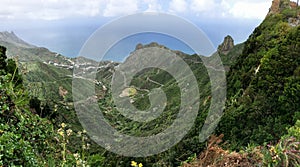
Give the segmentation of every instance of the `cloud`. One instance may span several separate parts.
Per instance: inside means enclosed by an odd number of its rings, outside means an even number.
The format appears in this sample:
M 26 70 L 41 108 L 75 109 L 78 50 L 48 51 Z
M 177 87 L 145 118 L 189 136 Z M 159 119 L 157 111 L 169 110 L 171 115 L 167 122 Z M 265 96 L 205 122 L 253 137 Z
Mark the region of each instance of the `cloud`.
M 87 1 L 77 0 L 28 0 L 24 1 L 16 0 L 2 0 L 0 8 L 0 18 L 5 19 L 33 19 L 54 20 L 61 19 L 70 17 L 79 16 L 95 16 L 99 14 L 102 6 L 104 6 L 106 0 L 91 0 Z
M 163 11 L 162 8 L 162 7 L 158 1 L 156 0 L 144 0 L 144 6 L 145 4 L 147 7 L 148 8 L 144 11 L 147 12 L 159 12 Z M 142 7 L 143 5 L 143 4 L 141 5 Z
M 192 0 L 190 4 L 190 6 L 191 10 L 197 13 L 200 12 L 205 12 L 212 11 L 216 3 L 214 1 L 210 0 Z
M 185 12 L 187 9 L 187 2 L 184 0 L 172 0 L 169 4 L 169 10 L 172 12 Z
M 233 16 L 238 18 L 257 19 L 264 19 L 268 12 L 268 10 L 271 5 L 272 4 L 268 1 L 261 1 L 257 2 L 253 1 L 241 1 L 236 3 L 231 6 L 228 12 Z
M 180 13 L 188 11 L 190 16 L 204 16 L 210 18 L 231 17 L 243 19 L 262 19 L 267 15 L 268 10 L 272 3 L 272 0 L 238 0 L 240 1 L 234 0 L 210 0 L 212 1 L 206 0 L 172 0 L 169 4 L 169 11 L 174 12 L 180 14 Z
M 137 0 L 109 0 L 109 1 L 105 9 L 104 8 L 103 16 L 107 17 L 111 17 L 128 14 L 131 14 L 138 11 L 138 4 Z
M 209 18 L 228 17 L 251 19 L 263 19 L 267 13 L 269 8 L 272 4 L 272 0 L 193 0 L 172 0 L 168 2 L 161 0 L 145 0 L 141 1 L 137 0 L 90 0 L 86 1 L 80 0 L 28 0 L 24 1 L 18 0 L 1 0 L 0 13 L 0 20 L 24 20 L 33 19 L 52 20 L 56 20 L 68 18 L 101 16 L 106 17 L 112 17 L 130 14 L 137 12 L 171 12 L 179 15 L 183 14 L 190 17 L 194 17 L 202 15 Z

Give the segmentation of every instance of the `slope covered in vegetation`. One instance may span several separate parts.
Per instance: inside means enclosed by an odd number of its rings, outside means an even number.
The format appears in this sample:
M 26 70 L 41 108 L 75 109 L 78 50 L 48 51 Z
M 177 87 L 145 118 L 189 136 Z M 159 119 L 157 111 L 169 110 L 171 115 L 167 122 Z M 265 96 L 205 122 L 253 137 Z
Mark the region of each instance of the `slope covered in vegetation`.
M 249 143 L 263 144 L 265 142 L 276 141 L 287 132 L 287 128 L 293 125 L 296 121 L 300 119 L 300 101 L 299 97 L 300 91 L 300 35 L 300 26 L 293 27 L 287 22 L 290 17 L 283 12 L 294 12 L 296 9 L 286 9 L 281 13 L 268 15 L 261 25 L 257 27 L 246 43 L 242 54 L 237 59 L 230 71 L 227 78 L 228 82 L 228 93 L 227 108 L 220 124 L 218 132 L 225 134 L 225 138 L 231 141 L 231 148 L 237 148 L 240 146 L 245 146 Z
M 7 60 L 5 47 L 0 46 L 0 165 L 5 167 L 10 166 L 73 166 L 75 165 L 80 166 L 89 165 L 93 166 L 104 158 L 99 154 L 88 153 L 89 145 L 86 132 L 81 130 L 74 131 L 71 129 L 77 129 L 63 123 L 54 122 L 49 115 L 43 115 L 42 112 L 48 112 L 52 109 L 46 109 L 42 107 L 39 100 L 28 95 L 28 91 L 22 85 L 23 80 L 21 75 L 19 75 L 17 66 L 14 60 L 11 59 Z M 57 107 L 52 110 L 58 110 L 58 105 Z M 69 144 L 71 140 L 73 144 Z
M 261 24 L 254 31 L 244 45 L 243 51 L 231 67 L 227 75 L 228 89 L 226 108 L 216 131 L 219 137 L 213 137 L 208 141 L 206 150 L 202 152 L 199 156 L 194 158 L 191 163 L 185 163 L 185 166 L 283 166 L 290 166 L 292 167 L 300 165 L 300 140 L 299 136 L 300 132 L 299 126 L 300 120 L 300 54 L 300 28 L 299 23 L 300 17 L 298 11 L 299 7 L 295 6 L 295 3 L 288 0 L 275 0 L 269 14 Z M 226 142 L 222 144 L 221 138 Z
M 61 60 L 68 64 L 68 68 L 57 66 L 49 60 L 45 62 L 24 63 L 28 68 L 21 72 L 23 76 L 19 75 L 16 63 L 12 60 L 7 60 L 4 47 L 0 47 L 0 149 L 0 166 L 12 166 L 16 165 L 31 166 L 121 166 L 209 166 L 296 166 L 300 164 L 299 140 L 300 136 L 300 47 L 300 26 L 294 23 L 299 19 L 296 8 L 288 7 L 289 0 L 279 1 L 279 8 L 270 13 L 263 22 L 253 33 L 245 43 L 234 46 L 232 39 L 228 36 L 224 46 L 218 47 L 221 49 L 220 56 L 227 71 L 227 96 L 226 107 L 222 119 L 215 133 L 219 136 L 212 136 L 206 144 L 199 141 L 199 132 L 205 121 L 211 101 L 211 88 L 208 73 L 199 55 L 189 55 L 176 51 L 172 51 L 182 58 L 189 66 L 197 79 L 200 94 L 199 111 L 194 125 L 185 137 L 178 143 L 167 151 L 152 156 L 139 158 L 125 157 L 107 151 L 90 140 L 85 130 L 81 126 L 73 106 L 72 97 L 71 69 L 72 61 L 51 53 L 57 60 L 56 65 Z M 135 75 L 126 94 L 136 108 L 143 110 L 149 108 L 149 93 L 151 89 L 160 88 L 166 92 L 167 101 L 165 110 L 158 118 L 148 122 L 133 121 L 125 117 L 118 111 L 113 102 L 110 85 L 114 69 L 119 63 L 101 62 L 98 69 L 92 63 L 88 66 L 81 66 L 91 69 L 97 69 L 96 80 L 90 81 L 95 85 L 96 99 L 103 114 L 109 124 L 120 132 L 133 136 L 143 137 L 158 134 L 171 125 L 176 118 L 180 104 L 180 90 L 175 79 L 168 72 L 155 68 L 148 68 Z M 31 51 L 39 52 L 35 49 L 26 49 L 25 56 L 32 56 Z M 142 47 L 153 47 L 153 43 Z

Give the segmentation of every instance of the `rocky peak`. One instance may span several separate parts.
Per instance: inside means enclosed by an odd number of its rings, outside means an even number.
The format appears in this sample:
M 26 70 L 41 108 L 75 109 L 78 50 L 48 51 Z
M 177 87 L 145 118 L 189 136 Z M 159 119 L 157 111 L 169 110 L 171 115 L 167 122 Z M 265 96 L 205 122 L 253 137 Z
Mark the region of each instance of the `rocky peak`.
M 143 44 L 139 43 L 138 45 L 137 43 L 135 50 L 142 49 L 143 48 Z
M 144 48 L 153 47 L 157 47 L 166 49 L 170 50 L 168 48 L 164 46 L 159 44 L 156 42 L 152 42 L 148 44 L 146 44 L 144 45 L 140 43 L 136 45 L 135 51 L 136 50 Z
M 7 31 L 3 31 L 5 32 L 0 32 L 0 41 L 9 43 L 13 44 L 20 47 L 29 48 L 33 48 L 36 46 L 29 44 L 18 37 L 13 31 L 9 32 Z
M 176 54 L 177 55 L 182 56 L 187 55 L 183 52 L 178 50 L 173 50 L 167 47 L 156 42 L 152 42 L 148 44 L 146 44 L 144 45 L 140 43 L 136 45 L 135 51 L 139 49 L 147 48 L 152 47 L 160 48 L 168 50 Z
M 291 9 L 296 9 L 298 5 L 297 3 L 289 0 L 273 0 L 271 8 L 270 7 L 268 15 L 273 14 L 279 13 L 283 10 L 288 8 Z
M 229 53 L 229 52 L 234 46 L 234 42 L 233 38 L 229 35 L 227 35 L 224 39 L 223 43 L 222 44 L 218 46 L 218 53 L 221 54 L 225 54 L 225 55 Z

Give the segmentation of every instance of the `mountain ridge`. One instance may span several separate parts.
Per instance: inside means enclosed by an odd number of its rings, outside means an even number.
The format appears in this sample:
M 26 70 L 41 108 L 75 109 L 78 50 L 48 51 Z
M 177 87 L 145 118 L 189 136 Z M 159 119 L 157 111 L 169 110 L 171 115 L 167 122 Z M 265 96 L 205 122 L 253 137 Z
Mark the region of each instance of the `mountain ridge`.
M 82 128 L 72 104 L 72 70 L 55 65 L 41 62 L 25 62 L 29 71 L 23 78 L 30 76 L 40 81 L 33 82 L 31 86 L 26 88 L 32 92 L 46 92 L 43 102 L 34 101 L 30 104 L 36 107 L 37 114 L 42 117 L 51 117 L 56 114 L 55 119 L 45 123 L 53 126 L 44 130 L 37 121 L 26 121 L 25 125 L 17 123 L 24 120 L 23 116 L 24 112 L 18 112 L 21 116 L 14 117 L 15 112 L 6 112 L 15 121 L 9 124 L 1 115 L 0 119 L 5 126 L 0 132 L 0 141 L 4 148 L 8 147 L 16 153 L 21 153 L 25 145 L 18 141 L 26 141 L 25 146 L 29 145 L 31 156 L 25 156 L 18 154 L 9 154 L 3 153 L 4 163 L 28 163 L 27 159 L 39 161 L 42 167 L 50 160 L 51 166 L 76 165 L 80 151 L 84 152 L 83 160 L 94 166 L 136 166 L 136 161 L 145 166 L 181 166 L 198 159 L 204 159 L 204 163 L 192 163 L 186 166 L 300 166 L 299 155 L 300 124 L 289 130 L 300 117 L 300 65 L 300 26 L 294 26 L 289 23 L 289 19 L 294 17 L 296 12 L 288 6 L 279 13 L 270 14 L 253 32 L 245 43 L 236 45 L 231 48 L 231 39 L 224 40 L 225 48 L 228 52 L 212 55 L 221 57 L 223 64 L 228 66 L 227 75 L 227 97 L 225 111 L 215 132 L 221 137 L 214 137 L 206 144 L 199 141 L 199 135 L 202 125 L 208 124 L 206 120 L 219 120 L 219 115 L 207 116 L 212 102 L 210 78 L 200 56 L 184 54 L 180 55 L 193 72 L 198 84 L 188 84 L 189 88 L 199 87 L 199 109 L 193 126 L 182 140 L 166 151 L 153 156 L 137 158 L 120 156 L 110 152 L 89 140 L 89 147 L 83 143 L 83 137 L 76 140 L 75 136 L 85 133 Z M 120 95 L 125 96 L 136 108 L 143 110 L 150 107 L 150 100 L 151 90 L 158 88 L 164 91 L 166 95 L 165 109 L 159 117 L 148 122 L 133 121 L 119 112 L 112 97 L 110 84 L 113 73 L 117 64 L 101 65 L 96 70 L 96 80 L 77 77 L 80 89 L 80 96 L 85 90 L 94 89 L 96 94 L 79 102 L 86 103 L 97 103 L 107 123 L 116 130 L 124 134 L 137 137 L 146 137 L 159 134 L 172 125 L 178 116 L 178 110 L 181 106 L 181 91 L 176 80 L 170 74 L 163 70 L 154 68 L 148 68 L 136 74 L 126 89 Z M 57 130 L 57 137 L 47 137 L 49 144 L 40 139 L 47 129 Z M 83 59 L 79 61 L 85 70 L 83 76 L 89 73 L 88 63 Z M 53 141 L 56 151 L 45 151 L 44 145 L 49 146 Z M 222 135 L 227 142 L 221 145 L 228 150 L 220 149 Z M 69 131 L 80 132 L 72 136 Z M 34 147 L 36 142 L 41 142 L 40 146 Z M 162 47 L 157 44 L 148 44 L 153 46 Z M 162 100 L 158 96 L 151 99 Z M 95 121 L 92 113 L 91 123 Z M 9 140 L 16 134 L 15 140 Z M 157 144 L 166 144 L 157 140 Z M 185 69 L 178 68 L 178 73 Z M 185 120 L 181 123 L 190 122 L 190 120 Z M 215 63 L 214 58 L 210 63 Z M 157 110 L 153 108 L 150 112 Z M 4 79 L 8 77 L 0 77 Z M 1 89 L 0 93 L 4 93 Z
M 289 18 L 294 17 L 297 10 L 287 5 L 283 5 L 279 13 L 272 13 L 266 16 L 263 22 L 255 29 L 246 42 L 242 53 L 231 67 L 227 77 L 228 81 L 228 85 L 227 93 L 228 99 L 225 113 L 219 125 L 218 133 L 224 133 L 226 140 L 234 140 L 235 149 L 248 144 L 252 142 L 260 144 L 266 142 L 278 140 L 287 130 L 286 126 L 294 124 L 299 118 L 300 106 L 299 101 L 295 102 L 300 92 L 299 81 L 300 47 L 300 25 L 294 26 L 289 23 Z M 278 2 L 289 4 L 290 1 L 286 0 L 282 1 L 274 0 L 275 4 Z M 229 129 L 229 127 L 240 127 L 234 128 Z
M 64 76 L 66 80 L 71 81 L 72 76 L 72 72 L 75 66 L 78 68 L 84 68 L 89 70 L 85 72 L 101 71 L 107 73 L 105 70 L 113 70 L 112 66 L 117 66 L 119 63 L 110 61 L 97 62 L 83 57 L 69 58 L 57 53 L 49 51 L 47 48 L 34 46 L 27 43 L 18 37 L 12 32 L 11 33 L 7 32 L 1 32 L 2 36 L 7 36 L 7 37 L 0 39 L 0 45 L 7 47 L 7 54 L 9 58 L 12 58 L 18 61 L 19 69 L 20 73 L 27 73 L 24 77 L 24 84 L 32 89 L 36 89 L 36 91 L 31 91 L 36 96 L 41 99 L 45 99 L 50 96 L 55 97 L 57 100 L 59 97 L 56 90 L 61 86 L 65 85 L 61 80 Z M 223 62 L 224 66 L 227 72 L 231 64 L 241 52 L 244 44 L 233 45 L 233 42 L 229 49 L 227 47 L 226 54 L 220 53 L 219 57 L 220 56 Z M 192 61 L 199 61 L 196 55 L 189 55 L 180 51 L 176 50 L 171 50 L 165 46 L 161 45 L 156 42 L 153 42 L 145 45 L 139 44 L 136 45 L 136 50 L 138 49 L 150 47 L 157 47 L 166 49 L 173 52 L 185 60 Z M 71 84 L 69 82 L 65 87 L 68 91 L 68 92 L 72 92 Z M 37 91 L 43 89 L 44 86 L 45 91 Z M 70 99 L 72 98 L 69 94 L 68 97 Z M 223 43 L 226 43 L 226 37 Z M 214 59 L 214 56 L 211 56 L 212 60 Z M 57 80 L 54 76 L 58 76 Z M 6 42 L 5 39 L 10 39 Z M 53 83 L 56 83 L 51 86 L 49 86 Z M 45 92 L 43 93 L 37 93 L 39 92 Z
M 26 48 L 35 48 L 37 47 L 33 45 L 26 42 L 17 36 L 13 31 L 10 32 L 6 31 L 2 31 L 4 32 L 0 32 L 0 41 L 5 42 L 11 43 L 16 45 L 17 46 L 23 47 Z
M 281 12 L 285 9 L 288 8 L 292 9 L 296 9 L 298 5 L 296 2 L 288 0 L 273 0 L 272 2 L 272 6 L 271 6 L 267 15 L 267 16 L 273 14 L 277 14 Z

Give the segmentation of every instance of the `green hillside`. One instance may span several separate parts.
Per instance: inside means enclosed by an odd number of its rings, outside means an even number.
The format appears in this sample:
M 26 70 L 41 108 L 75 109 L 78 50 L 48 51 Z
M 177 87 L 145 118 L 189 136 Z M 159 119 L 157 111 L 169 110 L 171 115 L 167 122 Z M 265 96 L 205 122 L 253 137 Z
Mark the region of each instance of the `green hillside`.
M 291 167 L 300 166 L 300 57 L 300 23 L 299 7 L 287 0 L 275 0 L 266 18 L 254 31 L 245 43 L 234 45 L 233 39 L 229 36 L 225 37 L 224 41 L 210 58 L 196 55 L 188 55 L 179 51 L 174 51 L 156 43 L 139 46 L 138 49 L 159 48 L 175 54 L 185 62 L 193 73 L 198 85 L 191 85 L 190 88 L 199 87 L 200 100 L 194 103 L 199 104 L 199 110 L 192 127 L 180 142 L 169 149 L 156 155 L 138 158 L 121 156 L 108 151 L 91 140 L 81 125 L 74 107 L 72 92 L 72 81 L 76 80 L 82 91 L 75 95 L 83 98 L 85 90 L 95 89 L 95 96 L 75 102 L 84 104 L 92 102 L 98 104 L 108 124 L 119 132 L 132 136 L 145 137 L 157 134 L 170 127 L 179 114 L 182 93 L 178 82 L 169 72 L 156 68 L 147 68 L 135 74 L 127 89 L 121 91 L 120 97 L 128 97 L 131 104 L 140 110 L 146 110 L 150 108 L 151 90 L 159 88 L 165 92 L 166 98 L 165 109 L 158 117 L 147 122 L 134 121 L 122 115 L 116 106 L 113 99 L 111 83 L 114 73 L 120 64 L 113 62 L 97 62 L 80 57 L 73 60 L 52 52 L 47 49 L 33 46 L 16 37 L 13 33 L 4 32 L 0 36 L 0 51 L 0 166 L 134 166 L 182 166 L 186 167 L 195 166 L 266 166 L 270 167 L 281 166 Z M 211 66 L 205 67 L 203 60 L 210 64 L 215 64 L 217 56 L 221 58 L 227 77 L 227 96 L 224 114 L 213 135 L 204 143 L 199 141 L 199 133 L 207 116 L 212 99 L 212 88 L 207 68 L 214 70 Z M 85 70 L 85 76 L 96 74 L 96 79 L 89 79 L 73 74 L 74 67 Z M 152 100 L 159 102 L 164 100 L 153 96 Z M 187 69 L 178 68 L 178 73 L 183 73 Z M 127 61 L 134 57 L 130 55 Z M 183 80 L 190 76 L 183 76 Z
M 294 27 L 287 22 L 289 17 L 281 13 L 277 14 L 269 15 L 260 26 L 256 28 L 245 44 L 243 52 L 237 59 L 228 74 L 228 95 L 227 108 L 222 121 L 219 126 L 219 132 L 225 134 L 225 138 L 235 142 L 233 147 L 245 146 L 250 142 L 261 144 L 265 142 L 275 141 L 288 131 L 286 128 L 291 126 L 299 119 L 300 113 L 300 101 L 299 97 L 300 91 L 299 75 L 300 65 L 300 46 L 300 26 Z M 285 9 L 284 12 L 294 12 L 290 9 Z

